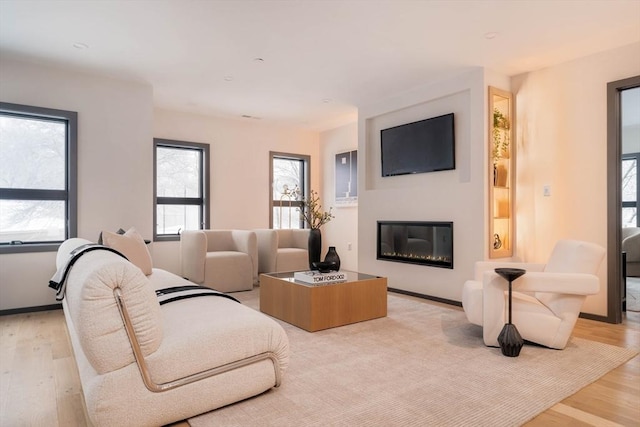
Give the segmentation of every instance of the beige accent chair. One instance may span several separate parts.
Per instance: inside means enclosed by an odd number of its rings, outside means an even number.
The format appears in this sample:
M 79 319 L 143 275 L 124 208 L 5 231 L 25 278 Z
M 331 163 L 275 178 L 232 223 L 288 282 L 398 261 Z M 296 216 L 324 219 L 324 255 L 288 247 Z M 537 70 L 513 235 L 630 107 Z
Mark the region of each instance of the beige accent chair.
M 183 277 L 192 282 L 212 288 L 222 292 L 230 292 L 251 290 L 257 282 L 258 257 L 256 235 L 253 231 L 243 230 L 186 230 L 181 233 L 180 247 L 181 257 L 181 273 Z
M 308 252 L 308 247 L 309 229 L 260 229 L 255 231 L 257 238 L 259 267 L 258 265 L 258 274 L 272 272 L 301 271 L 309 269 Z
M 640 228 L 636 227 L 627 227 L 622 229 L 622 237 L 621 250 L 626 253 L 626 275 L 636 277 L 640 276 Z
M 512 319 L 523 339 L 555 349 L 564 349 L 569 339 L 586 296 L 596 294 L 599 290 L 598 270 L 605 254 L 605 250 L 601 246 L 591 243 L 572 240 L 559 240 L 553 250 L 547 264 L 541 264 L 506 262 L 477 262 L 475 266 L 475 279 L 467 281 L 463 286 L 462 303 L 466 316 L 471 323 L 482 326 L 484 343 L 488 346 L 498 347 L 497 338 L 508 316 L 508 283 L 493 270 L 496 268 L 522 268 L 528 272 L 513 282 Z

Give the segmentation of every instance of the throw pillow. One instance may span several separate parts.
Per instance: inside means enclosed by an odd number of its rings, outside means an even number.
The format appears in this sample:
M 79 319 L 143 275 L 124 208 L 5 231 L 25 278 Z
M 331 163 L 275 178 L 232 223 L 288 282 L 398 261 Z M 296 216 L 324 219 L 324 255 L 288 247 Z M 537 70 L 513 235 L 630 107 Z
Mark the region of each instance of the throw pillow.
M 102 231 L 103 242 L 106 246 L 110 247 L 120 252 L 127 257 L 129 261 L 141 269 L 146 276 L 152 274 L 152 259 L 144 240 L 136 230 L 132 227 L 122 235 L 108 231 Z
M 103 245 L 102 231 L 101 233 L 100 231 L 98 242 L 97 242 L 99 245 Z M 122 235 L 124 235 L 126 231 L 121 228 L 120 227 L 117 231 L 117 234 Z

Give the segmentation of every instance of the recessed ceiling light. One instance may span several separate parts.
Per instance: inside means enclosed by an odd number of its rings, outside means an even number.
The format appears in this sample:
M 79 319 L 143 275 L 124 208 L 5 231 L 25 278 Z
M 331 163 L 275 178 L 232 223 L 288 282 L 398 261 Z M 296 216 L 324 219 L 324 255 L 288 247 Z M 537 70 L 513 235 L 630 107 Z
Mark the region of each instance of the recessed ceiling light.
M 499 33 L 497 32 L 488 32 L 484 34 L 484 37 L 487 39 L 493 39 L 497 37 Z
M 74 43 L 73 46 L 74 48 L 82 50 L 83 49 L 87 49 L 88 47 L 88 45 L 83 43 Z
M 233 76 L 228 75 L 224 77 L 224 80 L 227 81 L 231 81 L 233 80 Z
M 321 101 L 326 104 L 327 103 L 331 103 L 332 101 L 332 99 L 328 98 L 326 98 Z
M 254 62 L 259 63 L 263 63 L 264 61 L 264 59 L 259 57 L 257 57 L 253 59 Z

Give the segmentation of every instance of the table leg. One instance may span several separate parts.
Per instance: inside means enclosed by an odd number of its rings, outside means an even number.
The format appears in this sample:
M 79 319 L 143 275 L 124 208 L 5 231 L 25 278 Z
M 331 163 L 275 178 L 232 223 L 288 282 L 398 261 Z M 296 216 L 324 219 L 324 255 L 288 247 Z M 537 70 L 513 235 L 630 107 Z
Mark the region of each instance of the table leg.
M 522 349 L 524 342 L 516 327 L 512 322 L 512 281 L 509 281 L 508 305 L 508 322 L 504 326 L 498 337 L 498 341 L 503 355 L 510 357 L 517 357 Z

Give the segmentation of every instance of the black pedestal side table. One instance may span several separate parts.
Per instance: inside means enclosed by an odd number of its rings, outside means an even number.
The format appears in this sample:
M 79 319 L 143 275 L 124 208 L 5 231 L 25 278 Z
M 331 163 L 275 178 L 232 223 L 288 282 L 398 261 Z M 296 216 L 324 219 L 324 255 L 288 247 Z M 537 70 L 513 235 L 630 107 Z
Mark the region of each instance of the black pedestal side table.
M 512 282 L 526 273 L 526 270 L 513 268 L 496 268 L 495 272 L 509 282 L 508 304 L 508 322 L 504 326 L 498 337 L 498 341 L 503 355 L 510 357 L 518 357 L 520 352 L 524 344 L 524 342 L 516 327 L 512 322 Z

